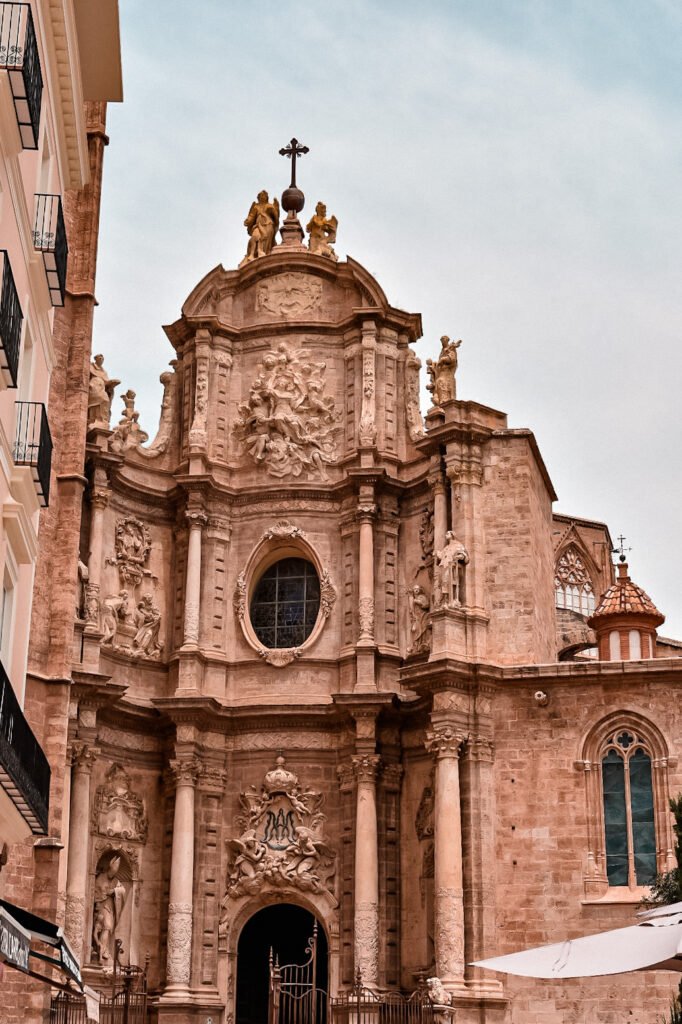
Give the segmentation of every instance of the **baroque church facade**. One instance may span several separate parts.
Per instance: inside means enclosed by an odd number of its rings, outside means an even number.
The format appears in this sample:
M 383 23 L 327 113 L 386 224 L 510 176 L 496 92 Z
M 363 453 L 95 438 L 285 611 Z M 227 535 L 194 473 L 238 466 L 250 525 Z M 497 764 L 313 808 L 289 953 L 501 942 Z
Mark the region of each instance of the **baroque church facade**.
M 360 980 L 371 989 L 411 991 L 435 976 L 460 1022 L 648 1021 L 667 1005 L 671 982 L 661 973 L 559 984 L 501 977 L 468 965 L 479 958 L 629 923 L 653 873 L 673 868 L 674 839 L 666 800 L 682 788 L 678 767 L 680 647 L 656 637 L 663 617 L 622 567 L 615 576 L 606 525 L 553 513 L 554 489 L 531 430 L 510 427 L 503 413 L 456 395 L 458 343 L 443 337 L 439 358 L 428 363 L 432 405 L 423 420 L 419 400 L 420 363 L 411 347 L 421 336 L 420 317 L 391 306 L 377 281 L 355 259 L 338 260 L 333 248 L 337 225 L 320 203 L 304 237 L 291 196 L 277 245 L 279 208 L 261 192 L 247 219 L 249 250 L 239 269 L 212 269 L 193 291 L 166 332 L 175 354 L 166 373 L 158 434 L 149 444 L 128 389 L 119 423 L 111 409 L 114 387 L 99 356 L 89 366 L 86 450 L 66 629 L 71 639 L 59 679 L 32 672 L 32 697 L 43 700 L 58 799 L 51 856 L 66 933 L 93 988 L 103 984 L 120 940 L 125 961 L 147 966 L 155 1018 L 171 1023 L 251 1024 L 266 1018 L 269 948 L 282 964 L 305 960 L 306 940 L 316 931 L 321 983 L 334 997 Z M 48 621 L 51 585 L 47 580 L 42 607 Z

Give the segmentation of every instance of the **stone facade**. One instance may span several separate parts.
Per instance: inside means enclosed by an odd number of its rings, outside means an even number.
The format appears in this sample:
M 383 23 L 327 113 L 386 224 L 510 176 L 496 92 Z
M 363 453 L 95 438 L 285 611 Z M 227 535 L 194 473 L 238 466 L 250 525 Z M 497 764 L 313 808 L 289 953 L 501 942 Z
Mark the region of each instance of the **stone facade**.
M 601 524 L 552 515 L 553 487 L 531 432 L 509 428 L 504 413 L 456 397 L 443 376 L 457 346 L 443 338 L 442 362 L 430 367 L 436 400 L 423 423 L 416 399 L 420 318 L 390 306 L 378 283 L 359 265 L 283 244 L 229 272 L 219 266 L 198 284 L 166 332 L 174 348 L 157 437 L 146 446 L 128 390 L 120 424 L 91 420 L 85 458 L 80 559 L 88 568 L 88 588 L 74 618 L 74 586 L 44 614 L 54 627 L 70 609 L 70 690 L 55 686 L 61 750 L 54 754 L 71 810 L 54 827 L 65 927 L 95 987 L 101 983 L 109 933 L 102 939 L 104 905 L 132 963 L 148 962 L 154 1012 L 160 1021 L 238 1023 L 240 935 L 253 914 L 274 904 L 294 904 L 316 915 L 329 951 L 328 984 L 334 995 L 352 984 L 358 968 L 366 985 L 411 990 L 428 977 L 439 976 L 462 1022 L 571 1022 L 600 1018 L 596 1006 L 640 1024 L 665 1007 L 672 982 L 657 975 L 559 985 L 499 978 L 467 966 L 474 959 L 629 922 L 644 889 L 608 886 L 597 776 L 604 730 L 639 729 L 654 758 L 657 867 L 669 867 L 673 840 L 664 798 L 682 786 L 677 767 L 679 657 L 628 663 L 557 659 L 592 643 L 584 614 L 558 625 L 555 604 L 556 561 L 573 544 L 598 596 L 613 580 L 608 531 Z M 291 558 L 310 566 L 320 593 L 306 632 L 296 634 L 283 619 L 281 643 L 257 621 L 257 591 L 267 573 Z M 36 633 L 36 658 L 50 632 L 45 623 Z

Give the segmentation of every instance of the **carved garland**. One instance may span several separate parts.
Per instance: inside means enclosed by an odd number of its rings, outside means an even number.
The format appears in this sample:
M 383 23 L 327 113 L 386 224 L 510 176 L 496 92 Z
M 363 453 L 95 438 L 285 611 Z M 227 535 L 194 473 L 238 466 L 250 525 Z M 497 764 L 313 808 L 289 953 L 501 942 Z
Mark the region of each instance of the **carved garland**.
M 303 529 L 282 520 L 264 531 L 260 541 L 252 553 L 246 566 L 237 575 L 233 597 L 233 605 L 237 619 L 247 642 L 267 663 L 276 667 L 283 667 L 302 656 L 316 641 L 325 623 L 330 616 L 337 597 L 337 593 L 328 568 L 323 567 L 317 554 L 307 540 Z M 316 624 L 310 635 L 300 647 L 273 649 L 263 647 L 252 628 L 248 612 L 249 594 L 262 573 L 277 560 L 289 556 L 302 556 L 312 562 L 317 571 L 320 583 L 320 608 Z

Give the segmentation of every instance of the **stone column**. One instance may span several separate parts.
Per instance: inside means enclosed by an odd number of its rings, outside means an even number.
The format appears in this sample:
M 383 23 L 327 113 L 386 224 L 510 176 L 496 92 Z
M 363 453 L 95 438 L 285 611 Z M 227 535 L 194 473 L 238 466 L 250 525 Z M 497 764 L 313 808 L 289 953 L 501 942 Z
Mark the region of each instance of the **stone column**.
M 170 761 L 170 770 L 176 785 L 176 793 L 173 828 L 168 914 L 167 962 L 165 998 L 183 999 L 188 998 L 191 968 L 194 855 L 194 819 L 195 787 L 202 766 L 196 757 L 191 756 Z
M 99 751 L 81 742 L 73 743 L 71 755 L 72 762 L 66 892 L 65 923 L 65 933 L 75 955 L 82 965 L 88 957 L 89 949 L 85 949 L 84 936 L 88 864 L 90 811 L 90 787 L 91 773 Z
M 190 527 L 189 532 L 186 575 L 184 622 L 184 647 L 198 647 L 199 633 L 201 590 L 201 564 L 202 530 L 208 519 L 203 512 L 196 510 L 190 510 L 186 512 L 186 517 Z
M 363 985 L 377 987 L 379 976 L 379 891 L 378 840 L 376 794 L 376 775 L 380 759 L 377 755 L 364 754 L 353 757 L 352 762 L 357 781 L 354 885 L 355 889 L 354 916 L 355 960 L 355 970 L 360 972 Z
M 373 504 L 363 504 L 358 507 L 358 514 L 360 522 L 359 551 L 359 601 L 358 606 L 360 631 L 359 644 L 374 645 L 374 552 L 373 519 L 377 507 Z
M 102 486 L 102 472 L 98 469 L 95 473 L 95 485 L 91 498 L 91 509 L 90 538 L 88 564 L 88 580 L 86 584 L 85 612 L 88 632 L 98 632 L 100 627 L 99 617 L 100 595 L 100 587 L 103 558 L 104 513 L 109 501 L 109 494 Z
M 464 927 L 462 843 L 459 772 L 459 755 L 464 736 L 451 724 L 439 722 L 427 734 L 427 747 L 435 756 L 434 855 L 434 920 L 436 973 L 448 988 L 458 988 L 464 985 Z
M 434 532 L 433 548 L 435 552 L 441 551 L 445 544 L 445 537 L 447 529 L 447 499 L 445 486 L 440 466 L 440 456 L 436 456 L 437 466 L 432 466 L 429 476 L 429 480 L 434 496 L 434 518 L 433 522 Z

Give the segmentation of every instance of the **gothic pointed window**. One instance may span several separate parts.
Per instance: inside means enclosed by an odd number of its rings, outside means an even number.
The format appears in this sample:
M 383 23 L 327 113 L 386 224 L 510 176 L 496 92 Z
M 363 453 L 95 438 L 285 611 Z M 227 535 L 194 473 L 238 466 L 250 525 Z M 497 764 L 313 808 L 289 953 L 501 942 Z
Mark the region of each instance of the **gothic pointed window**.
M 612 714 L 592 730 L 586 741 L 583 759 L 575 765 L 585 772 L 587 804 L 588 848 L 586 860 L 585 887 L 587 895 L 596 898 L 603 896 L 613 887 L 632 890 L 633 900 L 642 887 L 649 885 L 656 874 L 670 870 L 674 866 L 672 829 L 668 807 L 669 792 L 668 769 L 676 764 L 676 759 L 669 756 L 664 739 L 651 722 L 630 711 Z
M 602 759 L 602 778 L 607 878 L 610 886 L 646 885 L 651 882 L 657 870 L 651 759 L 639 738 L 625 730 L 610 738 Z
M 595 609 L 595 597 L 593 584 L 582 557 L 576 547 L 570 546 L 562 554 L 556 563 L 555 576 L 555 596 L 557 608 L 570 610 L 586 617 L 592 614 Z

